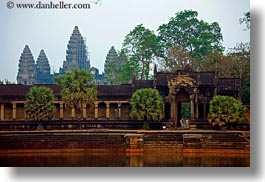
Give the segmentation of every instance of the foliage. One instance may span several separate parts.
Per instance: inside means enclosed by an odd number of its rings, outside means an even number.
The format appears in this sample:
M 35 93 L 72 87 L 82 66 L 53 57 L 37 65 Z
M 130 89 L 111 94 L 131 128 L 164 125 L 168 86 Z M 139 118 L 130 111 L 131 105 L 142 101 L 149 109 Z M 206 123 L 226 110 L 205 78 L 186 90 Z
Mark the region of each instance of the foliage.
M 5 85 L 3 84 L 7 85 L 11 84 L 15 84 L 15 83 L 8 80 L 9 79 L 3 79 L 5 80 L 0 80 L 0 85 Z
M 124 50 L 121 50 L 118 54 L 118 60 L 126 60 L 125 64 L 119 65 L 118 67 L 115 62 L 111 62 L 107 65 L 106 72 L 106 76 L 108 81 L 115 85 L 118 84 L 127 84 L 131 82 L 132 76 L 134 74 L 140 71 L 136 71 L 139 70 L 139 67 L 137 63 L 134 59 L 130 58 L 131 59 L 127 60 L 127 56 Z
M 170 72 L 185 68 L 187 65 L 192 66 L 196 66 L 196 62 L 195 59 L 191 58 L 191 57 L 187 51 L 181 46 L 178 46 L 170 48 L 166 56 L 161 62 L 161 67 L 163 71 L 170 71 Z
M 141 77 L 139 76 L 140 71 L 139 62 L 138 64 L 137 60 L 132 57 L 121 67 L 121 69 L 119 70 L 121 74 L 120 77 L 120 82 L 125 83 L 130 83 L 132 79 L 132 77 L 133 75 L 137 77 L 137 78 Z
M 146 89 L 142 89 L 135 91 L 130 101 L 130 104 L 132 108 L 130 114 L 133 119 L 141 120 L 154 121 L 160 121 L 162 118 L 163 103 L 162 98 L 159 94 L 159 93 L 156 89 L 148 88 L 144 88 Z
M 110 61 L 107 65 L 105 71 L 106 76 L 107 80 L 108 81 L 112 83 L 110 84 L 117 84 L 118 80 L 117 82 L 117 74 L 119 73 L 118 70 L 119 69 L 114 61 Z
M 51 118 L 56 109 L 54 103 L 55 98 L 52 90 L 46 87 L 42 86 L 38 87 L 34 86 L 33 88 L 32 86 L 26 96 L 25 110 L 28 115 L 30 119 L 39 120 L 37 121 L 47 118 Z
M 123 44 L 123 48 L 126 52 L 126 53 L 129 57 L 129 59 L 134 66 L 138 66 L 139 69 L 136 69 L 135 72 L 138 77 L 139 74 L 139 79 L 143 80 L 147 80 L 149 76 L 150 69 L 150 65 L 152 62 L 156 53 L 158 47 L 158 43 L 157 38 L 153 31 L 150 30 L 146 28 L 141 24 L 135 27 L 125 38 Z
M 70 70 L 70 71 L 63 75 L 59 75 L 59 76 L 54 78 L 55 83 L 58 83 L 62 88 L 61 94 L 63 99 L 66 103 L 68 106 L 73 107 L 78 110 L 80 110 L 86 103 L 86 105 L 90 105 L 90 107 L 94 105 L 94 100 L 96 99 L 97 93 L 96 86 L 92 84 L 93 75 L 87 71 L 85 70 Z
M 250 103 L 250 44 L 248 43 L 240 43 L 235 46 L 235 47 L 230 49 L 226 56 L 217 52 L 208 54 L 209 55 L 204 56 L 201 62 L 201 71 L 212 71 L 216 69 L 218 69 L 218 71 L 219 77 L 226 78 L 240 78 L 242 81 L 242 95 L 241 99 L 242 101 L 245 105 L 249 105 Z
M 224 48 L 223 48 L 221 44 L 222 39 L 221 29 L 218 23 L 214 22 L 210 24 L 202 20 L 198 20 L 197 15 L 198 17 L 198 12 L 191 10 L 187 10 L 176 13 L 176 16 L 171 18 L 169 22 L 166 24 L 161 25 L 158 29 L 158 37 L 161 50 L 160 56 L 164 58 L 168 53 L 172 47 L 181 46 L 189 53 L 191 57 L 198 60 L 205 55 L 209 54 L 211 52 L 222 52 Z
M 240 24 L 245 24 L 246 26 L 247 27 L 243 30 L 249 30 L 250 28 L 250 11 L 249 11 L 245 13 L 244 12 L 244 17 L 239 19 Z
M 213 126 L 216 125 L 220 126 L 227 125 L 231 125 L 239 123 L 243 123 L 246 122 L 246 115 L 245 111 L 246 109 L 243 105 L 241 101 L 235 99 L 235 98 L 228 96 L 215 96 L 210 102 L 210 110 L 208 116 L 208 120 Z
M 190 120 L 190 103 L 186 102 L 182 102 L 181 105 L 181 114 L 182 118 L 189 118 Z
M 232 59 L 230 59 L 231 68 L 233 71 L 231 76 L 234 77 L 238 77 L 239 75 L 242 80 L 242 93 L 241 98 L 242 102 L 246 105 L 250 105 L 250 44 L 248 43 L 240 43 L 242 44 L 238 44 L 232 49 L 231 50 L 228 56 Z

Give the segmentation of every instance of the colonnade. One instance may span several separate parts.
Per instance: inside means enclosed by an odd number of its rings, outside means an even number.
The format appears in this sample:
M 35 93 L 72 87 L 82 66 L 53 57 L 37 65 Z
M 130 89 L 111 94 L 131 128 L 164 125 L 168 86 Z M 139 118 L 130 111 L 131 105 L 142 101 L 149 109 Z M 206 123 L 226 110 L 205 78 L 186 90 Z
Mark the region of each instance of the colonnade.
M 110 104 L 117 104 L 118 113 L 117 118 L 118 119 L 120 119 L 122 116 L 122 104 L 125 104 L 129 102 L 127 101 L 95 101 L 94 104 L 94 119 L 99 119 L 99 107 L 98 107 L 100 103 L 105 103 L 106 105 L 106 118 L 104 119 L 110 119 Z M 13 120 L 17 120 L 17 104 L 22 104 L 25 106 L 26 101 L 13 101 L 11 102 L 12 106 L 12 116 L 9 116 L 8 118 Z M 54 103 L 55 105 L 59 105 L 59 119 L 65 119 L 65 108 L 64 106 L 65 102 L 63 101 L 55 101 Z M 4 117 L 7 115 L 5 111 L 7 110 L 4 103 L 1 103 L 0 106 L 0 120 L 4 121 L 7 117 Z M 87 119 L 87 106 L 85 105 L 84 104 L 81 110 L 82 114 L 82 118 Z M 71 117 L 72 119 L 76 117 L 76 112 L 75 108 L 71 108 Z M 24 120 L 28 119 L 27 118 L 27 116 L 24 108 Z

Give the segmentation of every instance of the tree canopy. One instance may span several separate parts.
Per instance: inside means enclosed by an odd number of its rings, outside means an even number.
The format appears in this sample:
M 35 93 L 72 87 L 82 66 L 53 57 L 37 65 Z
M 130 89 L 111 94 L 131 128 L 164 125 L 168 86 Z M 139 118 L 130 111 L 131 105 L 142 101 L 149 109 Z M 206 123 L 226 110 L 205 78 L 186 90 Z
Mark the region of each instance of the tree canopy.
M 238 43 L 234 48 L 230 48 L 228 52 L 224 54 L 224 48 L 222 45 L 223 38 L 219 24 L 216 22 L 209 23 L 202 20 L 198 19 L 198 12 L 193 10 L 185 10 L 176 13 L 167 23 L 161 25 L 157 30 L 157 37 L 152 30 L 145 28 L 143 24 L 138 25 L 128 34 L 126 36 L 123 42 L 123 49 L 128 59 L 127 63 L 117 70 L 119 76 L 114 79 L 114 81 L 119 82 L 128 83 L 134 73 L 136 78 L 146 80 L 152 77 L 149 73 L 150 72 L 152 63 L 158 63 L 159 70 L 173 72 L 178 69 L 184 69 L 187 65 L 195 71 L 211 71 L 218 70 L 219 77 L 228 78 L 240 78 L 242 81 L 242 100 L 244 104 L 249 105 L 250 101 L 250 43 Z M 238 21 L 242 24 L 246 24 L 247 28 L 245 30 L 250 30 L 250 14 L 248 10 L 244 15 L 245 16 Z
M 160 70 L 165 71 L 173 72 L 179 69 L 183 69 L 184 68 L 188 65 L 192 67 L 196 65 L 196 60 L 192 58 L 191 57 L 187 51 L 181 46 L 178 46 L 170 48 L 166 55 L 164 59 L 160 60 Z
M 209 23 L 206 22 L 197 18 L 198 14 L 196 11 L 190 10 L 185 10 L 177 13 L 174 18 L 173 16 L 168 23 L 161 25 L 158 29 L 158 38 L 161 50 L 161 56 L 164 57 L 171 48 L 177 46 L 181 46 L 189 53 L 191 57 L 198 59 L 207 54 L 211 52 L 222 52 L 224 48 L 222 47 L 221 42 L 223 39 L 221 32 L 221 28 L 217 22 Z
M 148 80 L 149 76 L 150 69 L 150 65 L 152 62 L 156 53 L 158 47 L 158 43 L 157 38 L 153 31 L 150 30 L 146 28 L 141 24 L 135 27 L 129 34 L 125 36 L 125 38 L 123 42 L 123 48 L 125 51 L 129 59 L 131 66 L 132 64 L 135 68 L 135 73 L 136 77 L 142 80 Z
M 122 49 L 122 50 L 118 52 L 118 56 L 117 59 L 120 60 L 126 60 L 126 62 L 125 63 L 121 65 L 117 65 L 116 62 L 109 62 L 109 63 L 106 68 L 106 72 L 105 73 L 108 81 L 115 85 L 118 84 L 127 84 L 131 81 L 132 77 L 132 75 L 136 72 L 140 72 L 135 70 L 139 70 L 139 66 L 138 65 L 132 58 L 128 60 L 125 50 Z
M 246 26 L 247 27 L 243 30 L 249 30 L 250 28 L 250 11 L 244 13 L 244 17 L 240 18 L 239 20 L 240 24 L 245 24 Z
M 235 99 L 235 98 L 228 96 L 215 96 L 210 102 L 210 110 L 208 116 L 208 120 L 212 125 L 216 125 L 220 126 L 229 125 L 246 122 L 246 117 L 245 108 L 241 101 Z
M 38 120 L 38 121 L 46 118 L 47 119 L 51 118 L 56 109 L 54 103 L 55 98 L 54 97 L 53 91 L 49 88 L 42 86 L 39 87 L 35 86 L 33 88 L 32 86 L 26 96 L 25 110 L 27 114 L 30 119 Z
M 82 109 L 84 105 L 84 104 L 92 106 L 94 105 L 94 100 L 96 99 L 97 93 L 96 86 L 92 84 L 93 75 L 87 71 L 85 70 L 71 70 L 65 74 L 59 76 L 54 78 L 54 81 L 59 84 L 62 88 L 61 94 L 63 99 L 66 103 L 69 106 L 78 110 Z
M 132 119 L 142 120 L 151 121 L 159 121 L 161 120 L 163 116 L 162 112 L 163 108 L 163 103 L 162 98 L 159 93 L 156 89 L 149 88 L 146 88 L 138 90 L 137 91 L 133 93 L 132 97 L 129 103 L 130 103 L 131 107 L 132 107 L 130 115 L 131 115 Z

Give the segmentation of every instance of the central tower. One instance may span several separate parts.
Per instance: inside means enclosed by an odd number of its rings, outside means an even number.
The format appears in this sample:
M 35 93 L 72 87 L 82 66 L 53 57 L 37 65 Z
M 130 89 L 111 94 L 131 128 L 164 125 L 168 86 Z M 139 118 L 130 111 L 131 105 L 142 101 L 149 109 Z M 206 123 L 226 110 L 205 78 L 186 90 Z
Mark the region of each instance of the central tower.
M 64 74 L 65 73 L 70 70 L 75 69 L 84 69 L 88 71 L 90 70 L 90 61 L 88 56 L 86 44 L 84 39 L 80 33 L 78 28 L 79 27 L 75 26 L 74 30 L 71 36 L 67 46 L 66 57 L 66 61 L 63 62 L 63 68 L 60 68 L 60 73 Z

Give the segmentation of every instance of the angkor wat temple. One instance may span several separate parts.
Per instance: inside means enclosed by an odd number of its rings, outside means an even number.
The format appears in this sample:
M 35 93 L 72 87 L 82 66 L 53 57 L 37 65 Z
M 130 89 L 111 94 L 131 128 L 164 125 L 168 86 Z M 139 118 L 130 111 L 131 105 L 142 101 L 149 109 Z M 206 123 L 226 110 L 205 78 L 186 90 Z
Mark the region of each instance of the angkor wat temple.
M 118 67 L 125 63 L 128 60 L 124 59 L 119 59 L 116 51 L 113 45 L 111 47 L 107 54 L 104 66 L 104 72 L 100 75 L 98 68 L 92 67 L 91 69 L 89 51 L 88 53 L 85 38 L 81 34 L 77 26 L 75 26 L 73 32 L 70 37 L 67 47 L 66 54 L 66 59 L 63 63 L 62 67 L 59 69 L 59 73 L 51 73 L 50 63 L 44 51 L 45 50 L 41 50 L 39 55 L 35 64 L 34 58 L 28 45 L 26 45 L 21 54 L 19 61 L 17 79 L 17 83 L 26 85 L 43 84 L 53 84 L 53 77 L 60 74 L 64 74 L 68 71 L 72 69 L 84 69 L 90 72 L 94 75 L 94 84 L 98 85 L 102 85 L 111 84 L 106 77 L 107 67 L 109 63 L 114 63 Z M 111 76 L 115 77 L 115 74 Z
M 81 113 L 77 113 L 74 108 L 67 108 L 64 102 L 61 98 L 60 93 L 61 89 L 58 85 L 52 84 L 52 75 L 50 73 L 50 67 L 49 62 L 43 50 L 41 51 L 36 64 L 28 46 L 25 47 L 19 61 L 19 69 L 17 77 L 17 84 L 4 85 L 0 85 L 0 103 L 1 109 L 0 116 L 0 120 L 28 120 L 24 107 L 27 93 L 32 85 L 44 85 L 52 89 L 56 97 L 55 104 L 57 109 L 52 120 L 71 120 L 77 117 L 87 120 L 126 120 L 130 119 L 130 108 L 129 101 L 136 90 L 143 88 L 154 88 L 158 90 L 163 99 L 163 121 L 178 121 L 182 118 L 187 117 L 191 120 L 206 120 L 209 109 L 209 101 L 216 95 L 227 95 L 240 99 L 241 95 L 241 80 L 233 78 L 219 78 L 217 70 L 210 72 L 197 72 L 188 67 L 174 72 L 158 72 L 155 65 L 154 71 L 153 80 L 136 80 L 133 76 L 131 84 L 111 85 L 105 81 L 104 75 L 100 75 L 97 68 L 90 68 L 90 62 L 85 42 L 77 27 L 75 27 L 68 44 L 66 53 L 67 55 L 59 74 L 63 74 L 72 69 L 85 69 L 92 72 L 95 76 L 95 82 L 97 86 L 98 93 L 97 98 L 92 109 L 86 106 L 82 109 Z M 124 64 L 127 60 L 118 60 L 117 53 L 112 46 L 106 57 L 105 64 L 105 69 L 110 62 L 118 64 Z M 188 106 L 188 115 L 184 113 L 184 105 Z
M 94 107 L 92 110 L 85 106 L 79 114 L 79 116 L 85 120 L 98 120 L 102 119 L 106 120 L 126 120 L 130 119 L 130 108 L 129 101 L 133 93 L 137 90 L 143 88 L 154 88 L 158 90 L 164 101 L 163 114 L 164 114 L 163 121 L 179 121 L 182 116 L 182 103 L 188 103 L 190 112 L 189 119 L 194 120 L 206 119 L 209 111 L 209 101 L 216 95 L 228 95 L 236 98 L 240 98 L 241 90 L 241 83 L 240 79 L 230 78 L 219 78 L 217 72 L 196 72 L 188 68 L 171 73 L 159 72 L 154 68 L 154 80 L 140 80 L 132 79 L 132 84 L 112 85 L 97 85 L 98 92 L 97 99 L 94 103 Z M 1 120 L 28 120 L 24 109 L 25 97 L 31 86 L 19 84 L 0 85 Z M 57 110 L 54 116 L 53 120 L 70 120 L 77 117 L 77 114 L 74 109 L 65 107 L 65 103 L 61 98 L 60 93 L 61 89 L 58 85 L 50 84 L 44 84 L 53 90 L 56 97 L 55 103 Z

